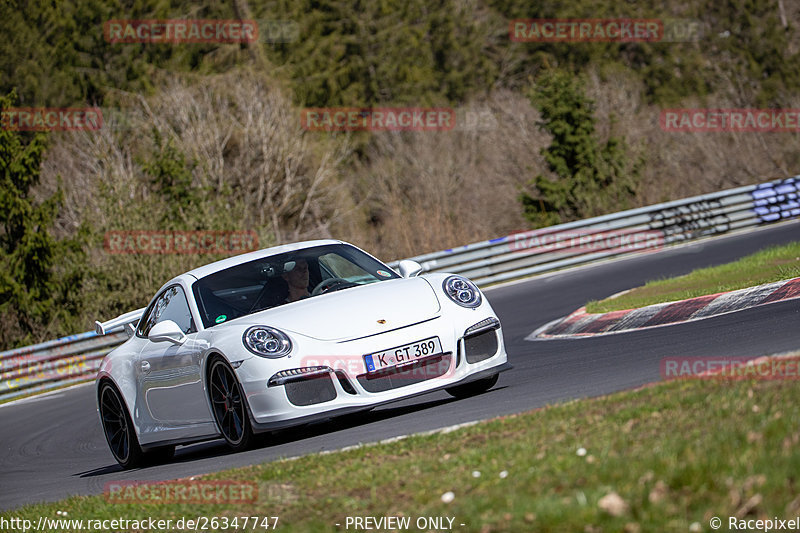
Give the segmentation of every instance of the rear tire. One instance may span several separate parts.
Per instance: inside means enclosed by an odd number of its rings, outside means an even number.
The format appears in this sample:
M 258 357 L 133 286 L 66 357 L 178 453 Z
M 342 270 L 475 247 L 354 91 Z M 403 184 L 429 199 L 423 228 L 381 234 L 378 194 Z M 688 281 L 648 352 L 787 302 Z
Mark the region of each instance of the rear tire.
M 102 425 L 111 453 L 120 465 L 125 469 L 135 468 L 143 464 L 144 454 L 141 448 L 128 412 L 121 395 L 115 386 L 110 381 L 105 381 L 101 386 L 98 396 Z
M 233 371 L 226 361 L 220 358 L 215 358 L 210 365 L 208 375 L 208 390 L 213 415 L 218 429 L 230 448 L 235 451 L 241 451 L 246 449 L 253 443 L 253 433 L 242 389 Z
M 458 385 L 445 389 L 450 395 L 460 399 L 470 397 L 487 391 L 497 383 L 499 377 L 499 373 L 486 378 L 481 379 L 461 385 Z

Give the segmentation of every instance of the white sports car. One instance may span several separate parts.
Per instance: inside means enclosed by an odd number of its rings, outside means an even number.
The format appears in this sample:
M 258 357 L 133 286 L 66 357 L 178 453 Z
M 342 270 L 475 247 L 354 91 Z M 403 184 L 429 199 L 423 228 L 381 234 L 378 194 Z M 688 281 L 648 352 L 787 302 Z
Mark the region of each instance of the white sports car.
M 413 261 L 402 261 L 396 271 L 353 245 L 330 239 L 280 246 L 225 259 L 182 274 L 163 285 L 147 307 L 95 326 L 99 335 L 124 326 L 131 338 L 104 357 L 96 381 L 98 410 L 107 441 L 116 460 L 127 469 L 155 457 L 170 458 L 176 445 L 223 437 L 232 449 L 245 449 L 255 434 L 370 408 L 440 389 L 460 398 L 491 389 L 508 364 L 499 320 L 479 289 L 465 277 L 438 273 L 417 277 L 423 268 Z

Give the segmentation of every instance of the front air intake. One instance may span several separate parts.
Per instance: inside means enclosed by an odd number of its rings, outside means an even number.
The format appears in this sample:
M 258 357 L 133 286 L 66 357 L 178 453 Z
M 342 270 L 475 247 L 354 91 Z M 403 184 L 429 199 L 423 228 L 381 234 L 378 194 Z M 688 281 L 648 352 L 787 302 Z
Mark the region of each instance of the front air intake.
M 498 349 L 498 338 L 497 331 L 492 329 L 464 339 L 465 356 L 468 363 L 476 363 L 488 359 L 496 354 Z
M 293 404 L 299 406 L 307 406 L 326 402 L 335 399 L 337 395 L 336 391 L 329 373 L 325 373 L 302 378 L 286 383 L 285 388 L 288 400 Z

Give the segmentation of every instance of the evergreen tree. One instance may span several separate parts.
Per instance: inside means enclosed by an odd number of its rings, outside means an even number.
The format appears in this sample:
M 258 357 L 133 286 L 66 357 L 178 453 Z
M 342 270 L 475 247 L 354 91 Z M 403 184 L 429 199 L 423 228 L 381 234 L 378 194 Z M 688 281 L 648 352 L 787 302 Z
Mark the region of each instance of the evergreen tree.
M 61 190 L 41 203 L 35 203 L 32 192 L 39 182 L 42 157 L 46 146 L 46 136 L 41 133 L 29 134 L 0 128 L 0 346 L 7 348 L 11 344 L 22 345 L 44 339 L 56 333 L 62 333 L 77 320 L 77 302 L 75 291 L 82 281 L 81 262 L 83 254 L 79 238 L 56 240 L 50 232 L 62 201 Z M 0 99 L 0 113 L 9 107 L 17 100 L 14 92 Z
M 626 208 L 635 194 L 635 185 L 640 172 L 641 161 L 631 163 L 627 155 L 627 146 L 623 138 L 610 137 L 604 144 L 597 137 L 593 101 L 585 96 L 581 78 L 560 70 L 551 70 L 542 75 L 530 96 L 533 103 L 540 111 L 542 118 L 541 126 L 552 135 L 552 143 L 541 151 L 549 168 L 555 176 L 554 180 L 539 174 L 532 182 L 537 192 L 534 196 L 523 192 L 521 197 L 526 217 L 536 228 L 594 216 L 607 212 Z
M 143 169 L 149 177 L 154 191 L 164 207 L 160 210 L 163 214 L 161 224 L 164 228 L 175 229 L 189 229 L 195 226 L 202 227 L 202 217 L 204 194 L 204 190 L 194 186 L 192 172 L 197 164 L 193 162 L 187 162 L 185 154 L 177 148 L 171 139 L 165 139 L 157 129 L 153 127 L 152 134 L 155 147 L 155 152 L 152 158 L 141 162 Z

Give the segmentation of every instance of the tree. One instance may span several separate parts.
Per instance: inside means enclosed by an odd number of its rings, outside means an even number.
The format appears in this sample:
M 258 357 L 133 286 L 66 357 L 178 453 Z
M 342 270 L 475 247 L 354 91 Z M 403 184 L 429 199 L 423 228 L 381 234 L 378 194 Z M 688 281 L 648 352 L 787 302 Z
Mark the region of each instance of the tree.
M 594 102 L 585 96 L 582 79 L 564 71 L 550 70 L 543 74 L 529 97 L 542 115 L 541 126 L 552 135 L 552 143 L 541 151 L 549 168 L 555 176 L 555 180 L 538 174 L 531 183 L 537 191 L 533 196 L 524 191 L 520 197 L 526 217 L 536 228 L 593 216 L 628 207 L 635 194 L 635 187 L 640 171 L 641 161 L 631 162 L 627 155 L 627 146 L 623 138 L 611 137 L 603 144 L 598 138 L 595 127 Z
M 46 146 L 46 136 L 41 133 L 29 134 L 0 128 L 0 345 L 7 348 L 12 344 L 21 345 L 46 338 L 57 332 L 62 334 L 67 325 L 76 322 L 78 303 L 75 289 L 80 286 L 82 276 L 79 262 L 83 254 L 79 238 L 56 240 L 50 232 L 62 201 L 61 189 L 39 204 L 34 201 L 32 191 L 39 182 L 41 162 Z M 10 107 L 17 99 L 13 91 L 8 96 L 0 97 L 0 112 Z
M 172 139 L 165 139 L 157 128 L 152 128 L 152 135 L 155 147 L 155 153 L 151 159 L 141 162 L 143 169 L 148 176 L 156 194 L 165 207 L 161 210 L 162 214 L 162 225 L 174 229 L 179 229 L 189 228 L 198 224 L 202 227 L 201 215 L 205 191 L 194 186 L 192 172 L 196 166 L 196 162 L 187 162 L 185 154 L 176 147 Z

